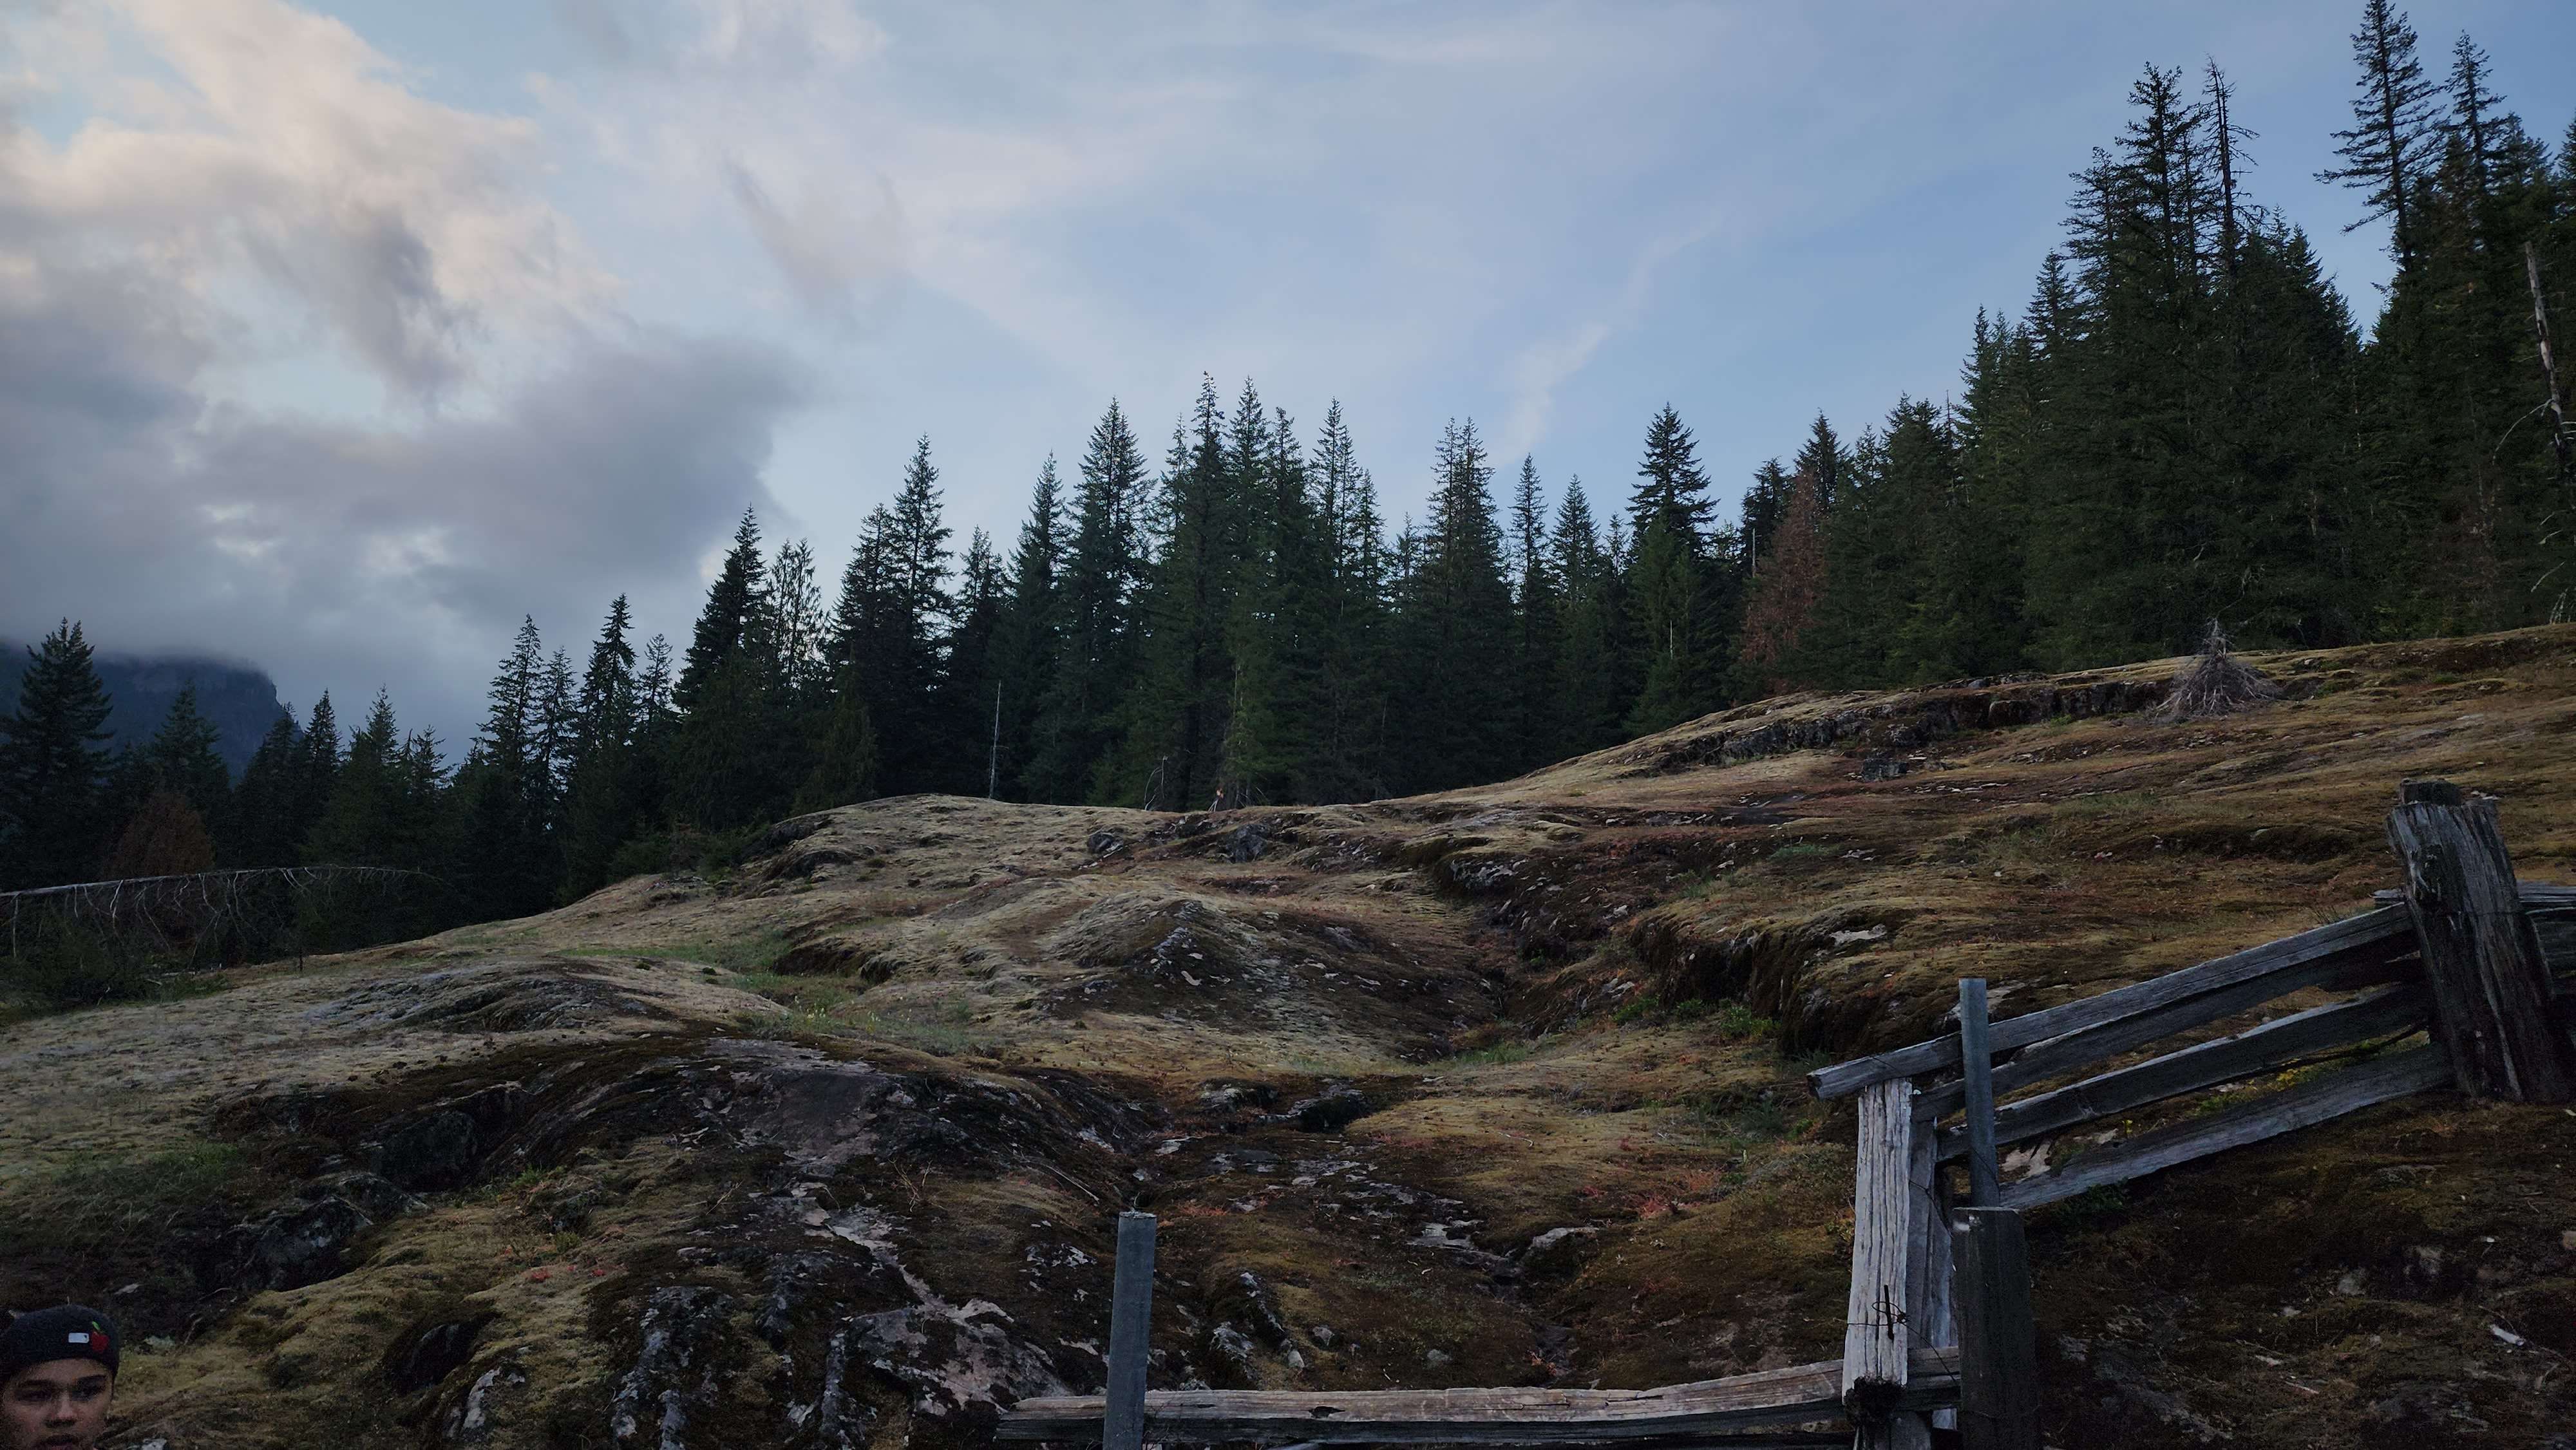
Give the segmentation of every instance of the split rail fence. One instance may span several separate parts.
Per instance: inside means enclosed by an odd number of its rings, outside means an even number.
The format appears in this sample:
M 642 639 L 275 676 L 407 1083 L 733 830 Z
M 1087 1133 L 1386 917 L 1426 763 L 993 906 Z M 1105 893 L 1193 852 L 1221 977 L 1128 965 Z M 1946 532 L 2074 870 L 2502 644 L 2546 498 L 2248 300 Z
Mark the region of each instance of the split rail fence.
M 1858 1128 L 1852 1272 L 1842 1359 L 1643 1391 L 1527 1388 L 1343 1391 L 1146 1390 L 1154 1219 L 1135 1212 L 1120 1217 L 1106 1396 L 1025 1399 L 1001 1417 L 999 1437 L 1136 1449 L 1143 1442 L 1296 1444 L 1491 1444 L 1739 1447 L 1844 1444 L 1912 1450 L 1953 1425 L 1969 1450 L 2038 1450 L 2037 1364 L 2021 1212 L 2433 1088 L 2524 1102 L 2576 1102 L 2576 986 L 2553 969 L 2576 969 L 2576 887 L 2517 885 L 2491 797 L 2468 797 L 2445 781 L 2406 781 L 2386 827 L 2405 883 L 2369 912 L 2134 985 L 2020 1016 L 1989 1021 L 1984 981 L 1962 980 L 1956 1031 L 1810 1074 L 1818 1098 L 1856 1097 Z M 2004 1183 L 1999 1151 L 2173 1099 L 2299 1068 L 2295 1081 Z M 2047 1085 L 2295 993 L 2358 994 L 2054 1087 Z

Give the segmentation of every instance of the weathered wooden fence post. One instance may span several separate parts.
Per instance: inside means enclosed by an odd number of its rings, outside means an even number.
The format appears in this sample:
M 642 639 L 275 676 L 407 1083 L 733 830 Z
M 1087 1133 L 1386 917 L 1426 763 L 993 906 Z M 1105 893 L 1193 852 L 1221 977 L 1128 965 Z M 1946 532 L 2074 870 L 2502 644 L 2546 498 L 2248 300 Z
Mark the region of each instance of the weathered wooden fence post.
M 2576 1068 L 2553 1013 L 2552 982 L 2534 929 L 2525 914 L 2492 797 L 2468 798 L 2448 780 L 2408 780 L 2401 785 L 2401 804 L 2387 816 L 2387 836 L 2404 869 L 2402 889 L 2422 952 L 2431 997 L 2434 1036 L 2446 1049 L 2461 1088 L 2473 1095 L 2540 1104 L 2576 1101 Z
M 1118 1218 L 1103 1430 L 1103 1450 L 1139 1450 L 1142 1444 L 1156 1224 L 1152 1214 L 1123 1211 Z
M 1915 1282 L 1910 1263 L 1915 1254 L 1913 1083 L 1901 1077 L 1872 1085 L 1859 1093 L 1852 1264 L 1841 1387 L 1844 1406 L 1860 1432 L 1857 1444 L 1874 1450 L 1916 1450 L 1929 1444 L 1928 1428 L 1920 1415 L 1898 1411 L 1907 1387 L 1911 1344 L 1908 1304 Z
M 1960 1430 L 1966 1450 L 2039 1450 L 2036 1350 L 2026 1246 L 2019 1213 L 2002 1208 L 1968 1207 L 1956 1212 L 1957 1303 L 1960 1325 Z
M 1996 1139 L 1996 1124 L 1986 983 L 1983 979 L 1961 979 L 1959 1011 L 1971 1207 L 1994 1207 L 2000 1203 L 2001 1191 Z

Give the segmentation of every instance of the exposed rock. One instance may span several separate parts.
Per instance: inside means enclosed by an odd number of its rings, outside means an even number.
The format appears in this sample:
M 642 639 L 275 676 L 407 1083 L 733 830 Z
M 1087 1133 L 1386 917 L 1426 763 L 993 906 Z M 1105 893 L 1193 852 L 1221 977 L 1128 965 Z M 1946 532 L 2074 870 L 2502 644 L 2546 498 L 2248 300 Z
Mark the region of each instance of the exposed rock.
M 1237 1324 L 1219 1324 L 1210 1334 L 1210 1350 L 1237 1381 L 1248 1384 L 1256 1378 L 1255 1347 L 1251 1338 Z
M 1220 1318 L 1246 1325 L 1258 1341 L 1275 1349 L 1288 1346 L 1291 1332 L 1279 1312 L 1275 1292 L 1255 1273 L 1246 1269 L 1226 1280 L 1211 1305 Z
M 524 1392 L 529 1382 L 525 1371 L 514 1354 L 497 1359 L 474 1378 L 441 1422 L 446 1441 L 457 1444 L 475 1444 L 487 1441 L 499 1425 L 503 1404 Z
M 419 1211 L 426 1206 L 425 1200 L 402 1189 L 379 1174 L 352 1170 L 318 1178 L 303 1191 L 306 1197 L 330 1196 L 345 1200 L 370 1218 L 379 1222 Z
M 1863 761 L 1859 773 L 1860 779 L 1866 782 L 1897 779 L 1907 774 L 1908 764 L 1904 759 L 1892 755 L 1880 754 L 1871 756 Z
M 1228 860 L 1237 864 L 1258 859 L 1267 854 L 1270 846 L 1270 828 L 1262 822 L 1251 822 L 1228 834 L 1225 841 L 1225 853 Z
M 683 1285 L 656 1289 L 649 1298 L 641 1325 L 642 1343 L 635 1362 L 616 1387 L 610 1407 L 609 1428 L 616 1443 L 654 1446 L 674 1450 L 688 1444 L 687 1430 L 692 1414 L 714 1403 L 717 1361 L 725 1339 L 724 1326 L 736 1303 L 733 1296 L 705 1286 Z
M 1117 830 L 1103 829 L 1091 833 L 1086 840 L 1086 848 L 1094 858 L 1104 859 L 1117 855 L 1129 849 L 1129 839 Z
M 447 1320 L 429 1326 L 396 1345 L 397 1353 L 388 1358 L 386 1377 L 398 1393 L 409 1394 L 436 1384 L 469 1362 L 482 1328 L 490 1317 L 488 1313 L 479 1316 Z
M 1352 1122 L 1377 1110 L 1380 1105 L 1359 1090 L 1345 1087 L 1296 1104 L 1282 1116 L 1304 1131 L 1320 1133 L 1338 1131 Z
M 432 1114 L 386 1137 L 374 1159 L 377 1173 L 404 1188 L 438 1190 L 460 1187 L 472 1178 L 479 1137 L 472 1117 L 452 1109 Z
M 295 1200 L 255 1222 L 240 1225 L 232 1234 L 236 1261 L 232 1280 L 253 1291 L 295 1289 L 334 1278 L 347 1271 L 354 1261 L 350 1246 L 373 1222 L 346 1199 L 326 1196 L 314 1201 Z
M 1556 1276 L 1570 1274 L 1596 1249 L 1599 1229 L 1587 1226 L 1565 1226 L 1548 1230 L 1535 1236 L 1520 1252 L 1519 1261 L 1524 1272 L 1533 1275 Z

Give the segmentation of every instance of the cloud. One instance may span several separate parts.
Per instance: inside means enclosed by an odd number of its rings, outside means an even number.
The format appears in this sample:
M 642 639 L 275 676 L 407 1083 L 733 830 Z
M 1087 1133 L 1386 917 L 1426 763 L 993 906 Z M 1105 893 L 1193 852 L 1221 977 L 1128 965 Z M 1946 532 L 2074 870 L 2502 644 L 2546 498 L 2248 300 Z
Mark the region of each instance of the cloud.
M 615 592 L 633 592 L 646 620 L 683 620 L 697 590 L 700 557 L 746 504 L 777 515 L 763 476 L 776 423 L 810 395 L 801 371 L 766 349 L 638 330 L 576 346 L 485 415 L 434 415 L 410 427 L 314 420 L 210 403 L 190 390 L 161 322 L 109 277 L 70 278 L 40 294 L 0 293 L 0 439 L 17 463 L 0 475 L 0 630 L 24 633 L 61 614 L 86 620 L 93 637 L 125 649 L 196 648 L 260 659 L 299 696 L 390 683 L 399 702 L 454 730 L 474 712 L 463 694 L 523 612 L 534 613 L 554 640 L 575 646 Z M 43 365 L 72 356 L 92 361 L 74 376 Z
M 727 182 L 757 241 L 802 305 L 842 323 L 852 323 L 861 308 L 876 301 L 904 268 L 904 232 L 899 206 L 890 183 L 881 174 L 870 179 L 874 185 L 858 188 L 862 205 L 854 208 L 842 188 L 810 179 L 793 209 L 781 206 L 748 166 L 736 159 L 726 166 Z
M 1546 432 L 1557 388 L 1581 371 L 1613 336 L 1635 326 L 1650 299 L 1656 276 L 1670 263 L 1718 232 L 1720 224 L 1713 216 L 1683 230 L 1654 238 L 1635 255 L 1622 285 L 1594 315 L 1578 319 L 1558 335 L 1529 344 L 1516 354 L 1508 370 L 1511 392 L 1505 425 L 1497 441 L 1503 456 L 1527 451 Z
M 396 67 L 341 23 L 274 0 L 118 0 L 102 9 L 33 14 L 12 38 L 35 54 L 74 52 L 120 41 L 148 52 L 160 69 L 95 78 L 92 115 L 59 147 L 26 127 L 0 133 L 0 254 L 124 259 L 162 284 L 204 299 L 256 284 L 262 302 L 305 315 L 401 398 L 438 401 L 471 378 L 474 346 L 493 330 L 536 332 L 593 318 L 615 284 L 584 253 L 567 222 L 523 184 L 539 137 L 531 122 L 439 105 L 407 90 Z
M 345 27 L 266 0 L 131 0 L 96 24 L 97 11 L 35 13 L 11 39 L 20 53 L 104 55 L 99 38 L 141 43 L 165 71 L 140 80 L 101 67 L 76 77 L 94 95 L 117 94 L 122 120 L 89 119 L 59 145 L 0 119 L 0 519 L 0 633 L 26 636 L 67 615 L 115 650 L 196 649 L 261 661 L 297 701 L 389 685 L 408 718 L 456 738 L 477 716 L 474 688 L 524 612 L 576 652 L 614 593 L 631 592 L 650 627 L 679 627 L 694 607 L 703 557 L 747 504 L 778 514 L 765 477 L 780 421 L 810 405 L 816 383 L 781 349 L 626 318 L 573 228 L 530 188 L 541 159 L 530 124 L 426 102 Z M 243 370 L 277 360 L 282 306 L 309 334 L 286 358 L 353 356 L 399 399 L 439 405 L 344 417 L 259 405 L 228 385 Z

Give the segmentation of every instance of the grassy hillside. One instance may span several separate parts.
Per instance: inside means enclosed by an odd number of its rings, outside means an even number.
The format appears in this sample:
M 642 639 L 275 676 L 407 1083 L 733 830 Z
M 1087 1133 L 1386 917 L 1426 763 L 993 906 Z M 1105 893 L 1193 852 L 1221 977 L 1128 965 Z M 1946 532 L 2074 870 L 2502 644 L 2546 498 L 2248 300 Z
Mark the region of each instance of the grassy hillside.
M 2004 1016 L 2089 994 L 2357 911 L 2394 876 L 2379 824 L 2402 776 L 2439 774 L 2496 793 L 2524 876 L 2576 881 L 2576 627 L 2468 639 L 2256 658 L 2289 698 L 2238 717 L 2158 724 L 2150 714 L 2180 662 L 1916 691 L 1771 700 L 1486 789 L 1358 806 L 1181 816 L 909 796 L 782 823 L 726 874 L 633 879 L 556 913 L 325 961 L 239 973 L 215 994 L 0 1027 L 0 1293 L 18 1308 L 69 1293 L 107 1303 L 151 1339 L 122 1389 L 124 1442 L 207 1448 L 368 1443 L 826 1445 L 978 1442 L 996 1402 L 1100 1381 L 1111 1213 L 1131 1201 L 1164 1218 L 1156 1383 L 1651 1385 L 1838 1353 L 1850 1215 L 1850 1114 L 1809 1100 L 1804 1069 L 1933 1032 L 1960 975 L 1987 976 Z M 2576 1219 L 2566 1194 L 2576 1115 L 2433 1095 L 2047 1211 L 2034 1225 L 2049 1434 L 2057 1445 L 2529 1444 L 2576 1419 Z

